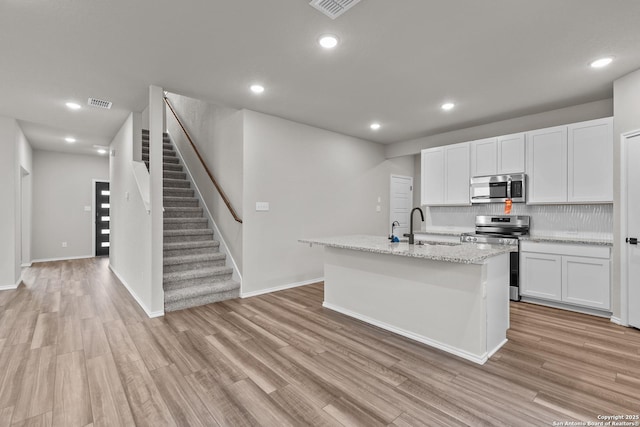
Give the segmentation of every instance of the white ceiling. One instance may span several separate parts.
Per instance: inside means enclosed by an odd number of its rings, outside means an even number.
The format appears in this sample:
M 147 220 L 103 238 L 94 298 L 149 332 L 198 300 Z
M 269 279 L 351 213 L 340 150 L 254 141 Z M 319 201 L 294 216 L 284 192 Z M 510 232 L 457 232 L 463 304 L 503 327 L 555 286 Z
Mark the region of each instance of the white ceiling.
M 155 83 L 169 91 L 224 105 L 255 110 L 382 143 L 390 143 L 611 97 L 613 80 L 640 67 L 640 0 L 401 0 L 364 0 L 334 22 L 308 5 L 308 0 L 247 0 L 192 2 L 161 0 L 62 1 L 4 0 L 0 1 L 0 115 L 18 118 L 35 149 L 91 150 L 92 145 L 108 145 L 130 111 L 141 111 L 147 104 L 148 86 Z M 316 39 L 323 33 L 336 33 L 342 42 L 333 52 L 320 49 Z M 604 55 L 615 55 L 615 62 L 604 70 L 589 69 L 588 62 Z M 113 110 L 101 110 L 86 106 L 89 96 L 113 101 Z M 247 90 L 252 82 L 262 82 L 267 90 L 259 97 Z M 70 99 L 85 105 L 81 111 L 69 111 L 63 105 Z M 444 113 L 438 106 L 449 99 L 457 104 L 456 110 Z M 383 127 L 375 133 L 368 128 L 371 121 L 379 121 Z M 62 140 L 69 134 L 79 140 L 72 147 Z

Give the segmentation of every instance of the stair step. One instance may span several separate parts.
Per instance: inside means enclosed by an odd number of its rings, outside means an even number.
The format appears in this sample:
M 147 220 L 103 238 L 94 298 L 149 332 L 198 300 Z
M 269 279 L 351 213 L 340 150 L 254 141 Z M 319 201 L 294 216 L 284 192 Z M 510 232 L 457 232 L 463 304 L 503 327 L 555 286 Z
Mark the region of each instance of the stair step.
M 164 217 L 165 220 L 174 218 L 178 219 L 203 218 L 203 208 L 197 207 L 173 207 L 165 206 Z
M 181 164 L 177 163 L 163 163 L 163 170 L 166 171 L 175 171 L 179 172 L 183 171 L 183 168 Z M 149 168 L 149 163 L 148 158 L 147 160 L 143 160 L 148 168 Z
M 199 269 L 225 266 L 226 254 L 219 252 L 207 252 L 209 253 L 195 254 L 185 254 L 168 257 L 164 257 L 163 262 L 163 270 L 165 274 L 174 272 Z
M 163 149 L 163 156 L 167 156 L 174 157 L 177 155 L 173 148 L 168 149 L 164 148 Z M 142 154 L 148 156 L 149 154 L 149 148 L 147 145 L 146 148 L 143 144 L 142 150 Z
M 204 268 L 172 272 L 165 272 L 163 275 L 163 286 L 165 291 L 185 288 L 203 284 L 208 284 L 230 280 L 233 272 L 232 267 L 220 266 Z
M 163 143 L 163 148 L 166 149 L 173 149 L 173 145 L 171 141 L 170 143 L 170 140 L 164 140 Z M 142 147 L 148 149 L 150 143 L 148 138 L 143 138 L 142 141 Z
M 175 311 L 226 300 L 240 297 L 240 283 L 231 280 L 209 284 L 205 284 L 194 286 L 188 288 L 165 291 L 165 312 Z
M 194 197 L 188 197 L 172 196 L 164 195 L 163 199 L 163 203 L 165 208 L 170 207 L 199 207 L 199 200 Z
M 194 197 L 194 193 L 195 194 L 193 189 L 185 188 L 166 188 L 166 186 L 163 190 L 163 194 L 166 196 L 181 197 Z
M 185 230 L 164 230 L 163 234 L 164 238 L 164 242 L 170 243 L 174 242 L 197 241 L 213 240 L 213 231 L 209 229 L 187 229 Z
M 163 155 L 163 163 L 175 163 L 173 164 L 179 163 L 179 158 L 178 158 L 174 156 Z M 144 153 L 142 153 L 142 160 L 146 162 L 150 161 L 149 160 L 149 155 Z
M 199 217 L 201 218 L 176 218 L 164 217 L 164 230 L 204 229 L 208 227 L 208 220 L 205 218 Z
M 164 178 L 163 181 L 163 187 L 166 188 L 190 188 L 190 183 L 187 179 L 182 179 Z
M 163 172 L 163 178 L 177 179 L 181 180 L 185 180 L 186 178 L 186 173 L 177 171 L 165 170 Z
M 214 240 L 209 240 L 205 241 L 193 241 L 169 243 L 165 242 L 163 246 L 163 257 L 171 257 L 175 256 L 186 255 L 210 253 L 214 253 L 218 252 L 220 243 Z

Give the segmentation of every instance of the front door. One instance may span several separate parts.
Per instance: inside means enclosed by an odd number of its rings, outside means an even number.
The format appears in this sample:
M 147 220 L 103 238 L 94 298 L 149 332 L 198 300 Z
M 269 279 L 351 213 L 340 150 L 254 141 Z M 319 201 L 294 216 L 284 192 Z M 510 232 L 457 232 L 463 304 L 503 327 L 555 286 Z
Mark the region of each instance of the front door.
M 109 255 L 110 237 L 110 197 L 109 182 L 95 182 L 95 256 L 104 256 Z
M 640 244 L 630 239 L 640 239 L 640 166 L 640 134 L 636 135 L 626 139 L 626 178 L 626 202 L 627 210 L 626 214 L 627 222 L 627 234 L 626 238 L 631 241 L 623 243 L 626 245 L 626 250 L 628 294 L 628 324 L 640 329 Z

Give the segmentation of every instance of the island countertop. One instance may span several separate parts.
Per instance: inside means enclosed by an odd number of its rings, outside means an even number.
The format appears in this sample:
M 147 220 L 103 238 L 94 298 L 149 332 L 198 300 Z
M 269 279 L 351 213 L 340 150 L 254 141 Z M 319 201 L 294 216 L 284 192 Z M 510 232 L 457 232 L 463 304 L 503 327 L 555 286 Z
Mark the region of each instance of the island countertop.
M 299 242 L 304 243 L 314 244 L 336 248 L 383 254 L 426 259 L 432 260 L 468 264 L 482 264 L 486 259 L 509 252 L 517 251 L 517 247 L 511 246 L 467 243 L 429 242 L 424 240 L 425 245 L 410 245 L 406 242 L 392 243 L 386 237 L 366 235 L 349 235 L 344 236 L 321 238 L 310 238 L 300 239 Z

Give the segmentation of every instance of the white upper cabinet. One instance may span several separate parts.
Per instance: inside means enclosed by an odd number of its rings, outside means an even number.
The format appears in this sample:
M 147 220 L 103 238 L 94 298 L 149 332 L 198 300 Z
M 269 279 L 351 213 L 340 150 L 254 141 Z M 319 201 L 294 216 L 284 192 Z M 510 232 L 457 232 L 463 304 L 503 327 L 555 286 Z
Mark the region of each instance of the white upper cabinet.
M 480 176 L 508 174 L 525 172 L 525 133 L 509 135 L 494 138 L 488 138 L 471 142 L 471 176 L 475 177 Z
M 568 125 L 568 132 L 568 202 L 613 202 L 613 118 L 605 118 Z
M 463 143 L 429 149 L 422 150 L 421 154 L 422 178 L 422 205 L 469 205 L 469 143 Z
M 607 203 L 613 201 L 613 118 L 605 118 L 534 131 L 527 133 L 527 165 L 526 172 L 528 176 L 528 203 Z
M 445 201 L 445 184 L 444 161 L 444 147 L 435 148 L 422 150 L 421 155 L 421 205 L 442 205 Z
M 497 162 L 498 166 L 497 170 L 497 174 L 502 174 L 525 173 L 525 134 L 523 133 L 502 136 L 497 138 Z
M 498 167 L 497 160 L 497 138 L 488 138 L 471 142 L 471 176 L 475 177 L 479 176 L 496 175 Z
M 567 201 L 567 125 L 527 132 L 526 150 L 528 183 L 528 203 L 561 203 Z

